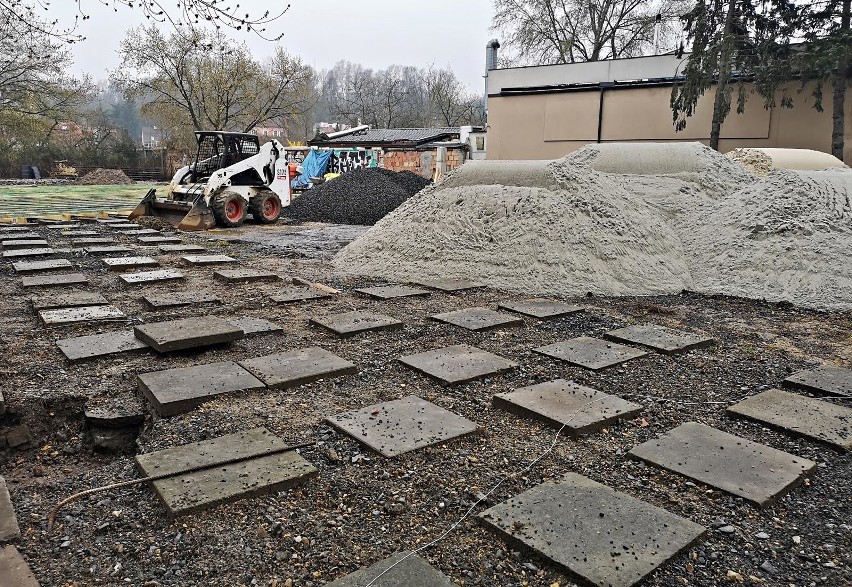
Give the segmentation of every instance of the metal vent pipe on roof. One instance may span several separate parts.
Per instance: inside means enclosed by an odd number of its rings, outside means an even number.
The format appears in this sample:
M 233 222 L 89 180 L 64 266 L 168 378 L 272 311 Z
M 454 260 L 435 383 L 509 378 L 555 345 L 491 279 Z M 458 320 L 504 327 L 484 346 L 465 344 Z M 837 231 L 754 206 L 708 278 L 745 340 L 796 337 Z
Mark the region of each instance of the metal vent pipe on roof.
M 493 70 L 498 68 L 498 51 L 500 44 L 497 39 L 491 39 L 486 46 L 486 70 L 488 71 Z

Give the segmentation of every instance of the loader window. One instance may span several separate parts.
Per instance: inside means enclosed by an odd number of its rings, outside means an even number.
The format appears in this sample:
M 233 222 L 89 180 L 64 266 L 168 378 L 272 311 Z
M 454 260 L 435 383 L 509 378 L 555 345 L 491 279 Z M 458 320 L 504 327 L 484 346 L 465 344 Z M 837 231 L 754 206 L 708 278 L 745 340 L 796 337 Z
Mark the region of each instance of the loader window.
M 194 178 L 195 182 L 200 181 L 201 178 L 208 177 L 223 166 L 224 160 L 223 144 L 217 135 L 207 135 L 202 138 L 198 145 L 198 150 L 196 160 Z

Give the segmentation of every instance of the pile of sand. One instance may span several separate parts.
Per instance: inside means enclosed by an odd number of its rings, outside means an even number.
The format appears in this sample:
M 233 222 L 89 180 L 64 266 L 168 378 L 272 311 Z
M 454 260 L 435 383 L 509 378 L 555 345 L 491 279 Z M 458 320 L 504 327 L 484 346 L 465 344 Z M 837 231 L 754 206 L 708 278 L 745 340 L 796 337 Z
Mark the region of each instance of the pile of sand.
M 109 169 L 97 168 L 77 180 L 76 183 L 80 185 L 129 185 L 134 183 L 132 179 L 127 176 L 121 169 Z
M 474 278 L 507 290 L 543 294 L 573 296 L 589 292 L 614 295 L 640 295 L 678 292 L 684 289 L 780 301 L 818 308 L 852 308 L 852 263 L 847 262 L 852 246 L 852 170 L 813 172 L 774 171 L 761 180 L 732 160 L 697 143 L 592 145 L 555 162 L 470 162 L 399 207 L 335 256 L 334 264 L 344 271 L 396 280 L 435 277 Z
M 773 170 L 783 169 L 809 171 L 822 170 L 834 168 L 848 168 L 842 161 L 830 154 L 807 149 L 769 148 L 741 148 L 728 152 L 725 156 L 735 161 L 750 171 L 753 175 L 764 176 Z

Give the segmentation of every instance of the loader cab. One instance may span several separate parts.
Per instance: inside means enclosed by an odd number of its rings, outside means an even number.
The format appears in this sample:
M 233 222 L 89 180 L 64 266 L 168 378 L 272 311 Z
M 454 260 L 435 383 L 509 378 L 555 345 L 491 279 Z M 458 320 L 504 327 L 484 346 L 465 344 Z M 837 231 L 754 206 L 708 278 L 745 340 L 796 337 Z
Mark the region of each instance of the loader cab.
M 195 161 L 192 171 L 192 183 L 204 181 L 217 171 L 235 164 L 259 153 L 260 149 L 259 138 L 252 134 L 211 131 L 195 131 L 198 148 Z

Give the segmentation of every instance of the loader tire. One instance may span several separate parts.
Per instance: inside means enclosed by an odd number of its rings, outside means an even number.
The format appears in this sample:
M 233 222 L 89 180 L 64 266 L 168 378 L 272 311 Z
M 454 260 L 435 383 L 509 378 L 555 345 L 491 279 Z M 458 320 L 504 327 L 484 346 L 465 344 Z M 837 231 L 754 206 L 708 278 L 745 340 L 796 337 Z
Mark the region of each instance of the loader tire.
M 236 227 L 242 225 L 247 213 L 247 203 L 244 197 L 238 193 L 231 191 L 224 191 L 215 195 L 210 202 L 210 207 L 214 216 L 217 225 L 224 227 Z
M 271 192 L 262 192 L 250 198 L 249 209 L 256 222 L 264 224 L 271 224 L 276 222 L 280 217 L 282 210 L 281 202 L 278 196 Z

